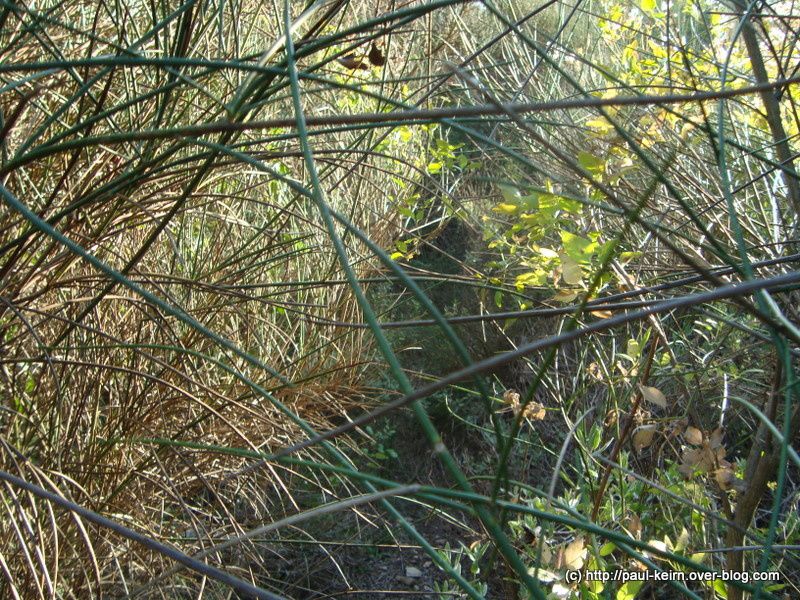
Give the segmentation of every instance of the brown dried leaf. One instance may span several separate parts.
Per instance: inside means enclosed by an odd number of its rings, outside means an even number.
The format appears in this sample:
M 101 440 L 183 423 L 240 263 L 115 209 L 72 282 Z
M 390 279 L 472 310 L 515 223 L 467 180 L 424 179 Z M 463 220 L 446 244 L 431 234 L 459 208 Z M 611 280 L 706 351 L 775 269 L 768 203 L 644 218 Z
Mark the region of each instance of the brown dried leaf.
M 642 526 L 641 519 L 636 513 L 632 513 L 625 521 L 625 527 L 631 535 L 633 537 L 638 540 L 641 538 Z
M 648 425 L 643 425 L 635 429 L 632 438 L 634 449 L 638 452 L 648 447 L 652 444 L 656 431 L 656 424 L 650 424 Z
M 370 61 L 373 65 L 378 67 L 383 66 L 386 62 L 385 56 L 379 47 L 374 43 L 373 43 L 369 52 L 368 57 Z
M 703 473 L 711 471 L 715 465 L 715 453 L 706 447 L 701 448 L 693 448 L 685 450 L 682 459 L 682 463 L 679 467 L 680 472 L 689 478 L 696 471 Z
M 667 400 L 663 393 L 655 387 L 643 386 L 640 385 L 640 390 L 644 399 L 649 403 L 654 404 L 662 408 L 667 408 Z
M 646 565 L 646 564 L 636 560 L 632 560 L 630 564 L 631 568 L 636 571 L 643 572 L 650 570 L 650 566 Z
M 519 414 L 520 408 L 520 394 L 512 390 L 508 390 L 503 394 L 503 399 L 506 404 L 510 405 L 512 411 L 515 417 Z
M 587 369 L 588 373 L 591 377 L 597 381 L 603 381 L 604 379 L 603 374 L 597 362 L 593 362 L 589 364 Z
M 747 484 L 743 480 L 736 477 L 734 471 L 731 467 L 730 463 L 727 463 L 727 466 L 721 468 L 714 471 L 714 478 L 722 490 L 727 491 L 732 489 L 740 493 L 746 492 Z
M 559 570 L 563 567 L 564 557 L 564 553 L 565 549 L 564 546 L 559 546 L 556 553 L 555 557 L 552 562 L 552 566 L 554 570 Z
M 709 444 L 712 449 L 716 449 L 721 447 L 723 438 L 723 432 L 722 428 L 717 428 L 710 434 L 709 439 Z
M 369 68 L 365 63 L 364 57 L 360 57 L 353 54 L 348 55 L 337 58 L 337 62 L 343 66 L 349 69 L 354 70 L 368 70 Z
M 714 478 L 721 490 L 726 491 L 730 489 L 734 486 L 734 482 L 736 478 L 732 469 L 728 468 L 721 468 L 714 471 Z
M 690 426 L 685 429 L 684 436 L 687 442 L 688 443 L 697 446 L 701 445 L 703 441 L 703 435 L 701 431 L 694 427 Z
M 543 420 L 546 414 L 546 411 L 543 405 L 532 401 L 525 408 L 523 414 L 524 418 L 527 418 L 533 420 Z

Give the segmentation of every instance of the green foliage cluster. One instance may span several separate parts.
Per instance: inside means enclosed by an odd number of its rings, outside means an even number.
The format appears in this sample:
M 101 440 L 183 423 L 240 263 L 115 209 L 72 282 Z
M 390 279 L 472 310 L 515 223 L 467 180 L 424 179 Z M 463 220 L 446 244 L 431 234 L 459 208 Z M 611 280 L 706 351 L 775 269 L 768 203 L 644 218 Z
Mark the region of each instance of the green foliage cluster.
M 25 599 L 181 595 L 274 598 L 363 593 L 404 585 L 432 597 L 575 599 L 677 597 L 735 600 L 800 595 L 798 492 L 798 255 L 800 181 L 795 168 L 800 122 L 794 4 L 666 0 L 563 2 L 426 0 L 411 3 L 311 0 L 110 4 L 54 1 L 0 5 L 0 597 Z M 574 580 L 574 573 L 714 572 L 779 572 L 780 582 L 675 579 L 665 582 Z M 394 573 L 411 551 L 419 568 Z M 357 566 L 347 559 L 349 548 L 365 548 Z

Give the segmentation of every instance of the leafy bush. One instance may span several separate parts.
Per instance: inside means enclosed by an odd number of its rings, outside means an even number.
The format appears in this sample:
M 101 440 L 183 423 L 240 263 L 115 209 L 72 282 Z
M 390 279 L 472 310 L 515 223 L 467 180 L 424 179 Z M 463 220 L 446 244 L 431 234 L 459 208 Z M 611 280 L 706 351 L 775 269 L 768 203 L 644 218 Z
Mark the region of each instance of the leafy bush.
M 591 3 L 431 0 L 402 4 L 323 1 L 273 3 L 188 1 L 180 4 L 48 2 L 0 5 L 0 196 L 0 480 L 0 594 L 4 597 L 314 597 L 403 587 L 427 596 L 579 598 L 794 596 L 797 590 L 797 398 L 798 314 L 797 230 L 800 199 L 795 146 L 800 131 L 793 4 L 597 0 Z M 589 572 L 629 574 L 683 572 L 718 577 L 653 582 L 587 579 Z M 722 581 L 722 571 L 777 572 L 781 581 Z

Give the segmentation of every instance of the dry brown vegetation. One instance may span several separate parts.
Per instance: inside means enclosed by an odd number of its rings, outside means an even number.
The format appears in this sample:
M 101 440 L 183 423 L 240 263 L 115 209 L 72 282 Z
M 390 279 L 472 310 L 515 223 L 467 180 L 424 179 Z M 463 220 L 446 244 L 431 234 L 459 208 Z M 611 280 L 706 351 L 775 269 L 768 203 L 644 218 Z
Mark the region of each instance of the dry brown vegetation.
M 211 1 L 110 3 L 79 1 L 0 4 L 0 598 L 234 597 L 377 597 L 389 588 L 420 597 L 658 597 L 740 598 L 752 585 L 566 586 L 565 573 L 582 569 L 774 570 L 784 586 L 759 590 L 763 599 L 798 593 L 798 455 L 790 448 L 800 429 L 795 370 L 798 356 L 796 238 L 800 193 L 793 164 L 798 131 L 795 8 L 789 1 L 723 11 L 712 2 L 485 2 Z

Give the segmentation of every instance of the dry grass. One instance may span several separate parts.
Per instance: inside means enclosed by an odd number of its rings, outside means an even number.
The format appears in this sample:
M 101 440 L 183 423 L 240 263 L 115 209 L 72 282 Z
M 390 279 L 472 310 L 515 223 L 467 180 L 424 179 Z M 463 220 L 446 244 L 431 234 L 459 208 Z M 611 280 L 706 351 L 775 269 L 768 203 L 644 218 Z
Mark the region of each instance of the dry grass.
M 3 114 L 17 117 L 4 133 L 5 162 L 59 139 L 77 144 L 3 172 L 6 188 L 89 252 L 284 377 L 283 381 L 219 345 L 207 332 L 182 322 L 107 277 L 17 216 L 4 211 L 0 232 L 2 284 L 0 393 L 3 397 L 1 468 L 161 540 L 212 540 L 241 529 L 244 523 L 292 508 L 290 473 L 272 468 L 269 476 L 218 488 L 220 481 L 244 462 L 238 457 L 137 443 L 144 438 L 201 442 L 205 445 L 266 450 L 287 445 L 301 437 L 302 429 L 251 384 L 258 385 L 315 428 L 326 429 L 364 401 L 364 373 L 372 358 L 369 331 L 344 329 L 313 320 L 362 321 L 361 314 L 313 206 L 273 178 L 223 154 L 209 162 L 209 148 L 169 135 L 146 141 L 102 141 L 102 136 L 213 122 L 225 113 L 216 99 L 232 97 L 249 72 L 218 67 L 170 68 L 162 66 L 80 66 L 37 79 L 2 95 Z M 84 597 L 114 594 L 166 567 L 161 558 L 6 484 L 2 490 L 0 537 L 1 596 Z M 46 17 L 41 8 L 4 13 L 4 61 L 23 62 L 78 60 L 112 54 L 131 44 L 169 13 L 153 15 L 145 2 L 109 15 L 107 7 L 84 1 L 60 7 Z M 273 43 L 282 15 L 261 3 L 227 4 L 223 16 L 201 3 L 190 4 L 189 9 L 135 48 L 142 59 L 238 60 Z M 330 200 L 360 228 L 386 245 L 397 234 L 385 179 L 392 162 L 359 154 L 358 133 L 318 140 L 325 177 L 338 180 Z M 282 172 L 303 177 L 295 140 L 273 140 L 278 131 L 239 136 L 239 148 Z M 308 109 L 321 114 L 342 109 L 338 91 L 316 91 Z M 284 92 L 249 113 L 262 119 L 287 113 Z M 359 258 L 362 248 L 351 246 L 359 273 L 374 274 L 375 265 Z M 349 78 L 335 63 L 325 68 L 329 76 Z M 269 496 L 285 498 L 285 507 L 265 506 Z M 24 30 L 29 22 L 42 23 L 43 35 Z M 343 12 L 346 23 L 360 16 Z

